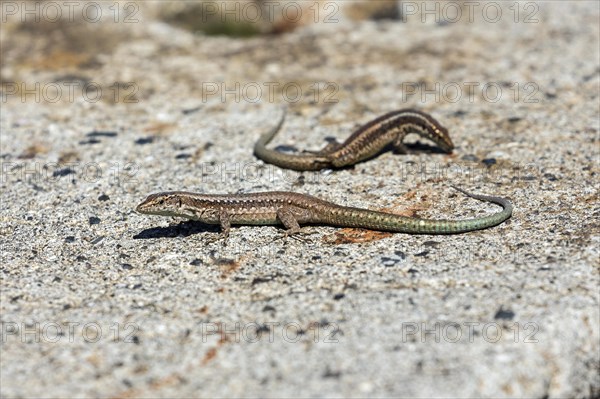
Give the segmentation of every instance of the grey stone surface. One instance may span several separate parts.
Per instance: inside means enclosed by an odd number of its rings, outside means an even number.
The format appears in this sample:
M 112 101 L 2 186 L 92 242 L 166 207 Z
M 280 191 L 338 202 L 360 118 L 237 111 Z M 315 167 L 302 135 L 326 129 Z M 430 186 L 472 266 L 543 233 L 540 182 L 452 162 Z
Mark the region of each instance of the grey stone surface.
M 3 3 L 2 45 L 1 164 L 1 393 L 3 397 L 247 397 L 386 396 L 455 397 L 592 397 L 600 395 L 598 277 L 599 3 L 558 1 L 533 3 L 482 3 L 456 22 L 451 9 L 439 8 L 437 24 L 430 15 L 424 22 L 406 6 L 424 7 L 422 2 L 403 2 L 405 21 L 361 18 L 357 3 L 340 4 L 338 22 L 286 27 L 288 33 L 240 38 L 198 34 L 171 21 L 173 3 L 140 4 L 135 23 L 112 23 L 108 13 L 101 22 L 32 20 L 22 21 Z M 289 190 L 311 194 L 340 203 L 434 218 L 458 218 L 495 211 L 496 207 L 460 197 L 449 186 L 510 197 L 516 208 L 512 219 L 496 228 L 455 236 L 415 236 L 318 226 L 308 242 L 282 238 L 276 227 L 235 227 L 227 244 L 210 241 L 217 228 L 135 214 L 134 207 L 150 192 L 179 189 L 213 193 Z M 303 149 L 319 149 L 327 136 L 346 137 L 354 127 L 390 110 L 414 106 L 431 113 L 447 126 L 457 147 L 453 155 L 442 154 L 419 144 L 412 155 L 385 154 L 347 170 L 301 174 L 283 171 L 254 159 L 251 148 L 260 134 L 275 123 L 282 104 L 290 110 L 277 144 Z M 241 97 L 222 101 L 221 81 Z M 82 95 L 83 84 L 101 89 L 97 102 L 91 89 Z M 492 21 L 494 9 L 484 4 L 500 6 L 500 20 Z M 257 102 L 252 88 L 264 89 Z M 270 85 L 275 88 L 272 100 L 266 92 Z M 292 102 L 297 87 L 302 95 Z

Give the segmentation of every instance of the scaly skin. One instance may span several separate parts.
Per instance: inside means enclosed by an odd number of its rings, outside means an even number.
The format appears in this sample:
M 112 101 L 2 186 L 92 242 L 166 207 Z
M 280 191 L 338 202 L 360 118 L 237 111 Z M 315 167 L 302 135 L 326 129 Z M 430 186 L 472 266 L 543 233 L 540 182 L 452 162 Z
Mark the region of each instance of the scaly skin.
M 266 145 L 272 140 L 282 127 L 285 117 L 285 112 L 276 126 L 261 136 L 254 146 L 254 155 L 264 161 L 284 168 L 302 171 L 320 170 L 326 168 L 340 168 L 352 165 L 370 158 L 378 154 L 391 143 L 400 152 L 408 152 L 402 141 L 408 133 L 415 133 L 436 143 L 443 151 L 451 153 L 454 147 L 447 130 L 436 120 L 428 114 L 410 109 L 404 109 L 391 112 L 375 119 L 359 128 L 343 143 L 330 143 L 321 151 L 309 154 L 286 154 L 278 151 L 267 149 Z
M 272 225 L 283 224 L 287 229 L 287 234 L 295 234 L 301 231 L 300 224 L 320 224 L 343 227 L 355 227 L 368 229 L 415 234 L 454 234 L 483 229 L 497 225 L 511 217 L 513 205 L 505 198 L 472 194 L 458 188 L 453 187 L 465 195 L 483 201 L 495 203 L 503 207 L 502 211 L 484 217 L 462 220 L 434 220 L 406 217 L 388 213 L 338 205 L 312 196 L 290 192 L 268 192 L 249 194 L 213 195 L 177 191 L 152 194 L 135 208 L 139 213 L 186 218 L 209 224 L 220 224 L 224 237 L 228 237 L 231 224 L 256 225 Z

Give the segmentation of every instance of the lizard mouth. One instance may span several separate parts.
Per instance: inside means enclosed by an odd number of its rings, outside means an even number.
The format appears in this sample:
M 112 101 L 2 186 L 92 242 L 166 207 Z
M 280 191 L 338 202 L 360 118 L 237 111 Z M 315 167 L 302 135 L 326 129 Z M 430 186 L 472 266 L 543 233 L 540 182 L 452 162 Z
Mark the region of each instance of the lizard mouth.
M 135 209 L 136 212 L 143 214 L 160 214 L 156 211 L 153 211 L 142 203 L 143 204 L 139 204 Z
M 443 149 L 441 150 L 443 150 L 448 153 L 452 153 L 454 146 L 452 142 L 443 142 L 443 144 L 439 146 Z
M 140 203 L 136 206 L 135 211 L 139 213 L 143 213 L 145 214 L 150 212 L 150 210 L 148 206 L 149 198 L 146 198 L 145 200 Z

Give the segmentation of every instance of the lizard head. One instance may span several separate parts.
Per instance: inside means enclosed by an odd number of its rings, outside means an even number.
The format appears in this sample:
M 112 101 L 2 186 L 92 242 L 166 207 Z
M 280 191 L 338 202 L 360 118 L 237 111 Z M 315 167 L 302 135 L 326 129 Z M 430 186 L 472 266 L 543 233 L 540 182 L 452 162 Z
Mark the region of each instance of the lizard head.
M 188 217 L 187 213 L 182 205 L 183 203 L 180 193 L 176 192 L 163 192 L 161 193 L 151 194 L 135 208 L 138 213 L 146 214 L 168 216 L 173 216 Z
M 143 214 L 177 217 L 185 218 L 210 224 L 219 223 L 220 219 L 220 209 L 210 205 L 214 200 L 214 196 L 197 194 L 183 191 L 172 191 L 170 192 L 163 192 L 150 195 L 136 207 L 136 211 Z
M 409 130 L 407 132 L 413 132 L 433 141 L 435 143 L 444 151 L 450 154 L 454 148 L 454 145 L 448 133 L 448 130 L 435 119 L 431 116 L 422 112 L 414 110 L 411 110 L 405 113 L 410 122 L 407 126 Z

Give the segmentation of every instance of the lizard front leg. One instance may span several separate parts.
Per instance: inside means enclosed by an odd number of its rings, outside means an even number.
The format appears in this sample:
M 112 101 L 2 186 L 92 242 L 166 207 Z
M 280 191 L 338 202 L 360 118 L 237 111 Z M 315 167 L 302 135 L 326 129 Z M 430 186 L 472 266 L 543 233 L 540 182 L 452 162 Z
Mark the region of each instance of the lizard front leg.
M 230 216 L 228 212 L 224 210 L 219 210 L 217 215 L 221 231 L 217 236 L 212 238 L 207 241 L 212 242 L 223 240 L 225 246 L 227 243 L 227 241 L 231 227 L 231 220 Z
M 402 131 L 400 131 L 395 139 L 392 144 L 394 149 L 396 153 L 401 154 L 409 154 L 414 153 L 412 150 L 408 149 L 408 148 L 403 142 L 407 134 L 406 132 Z

